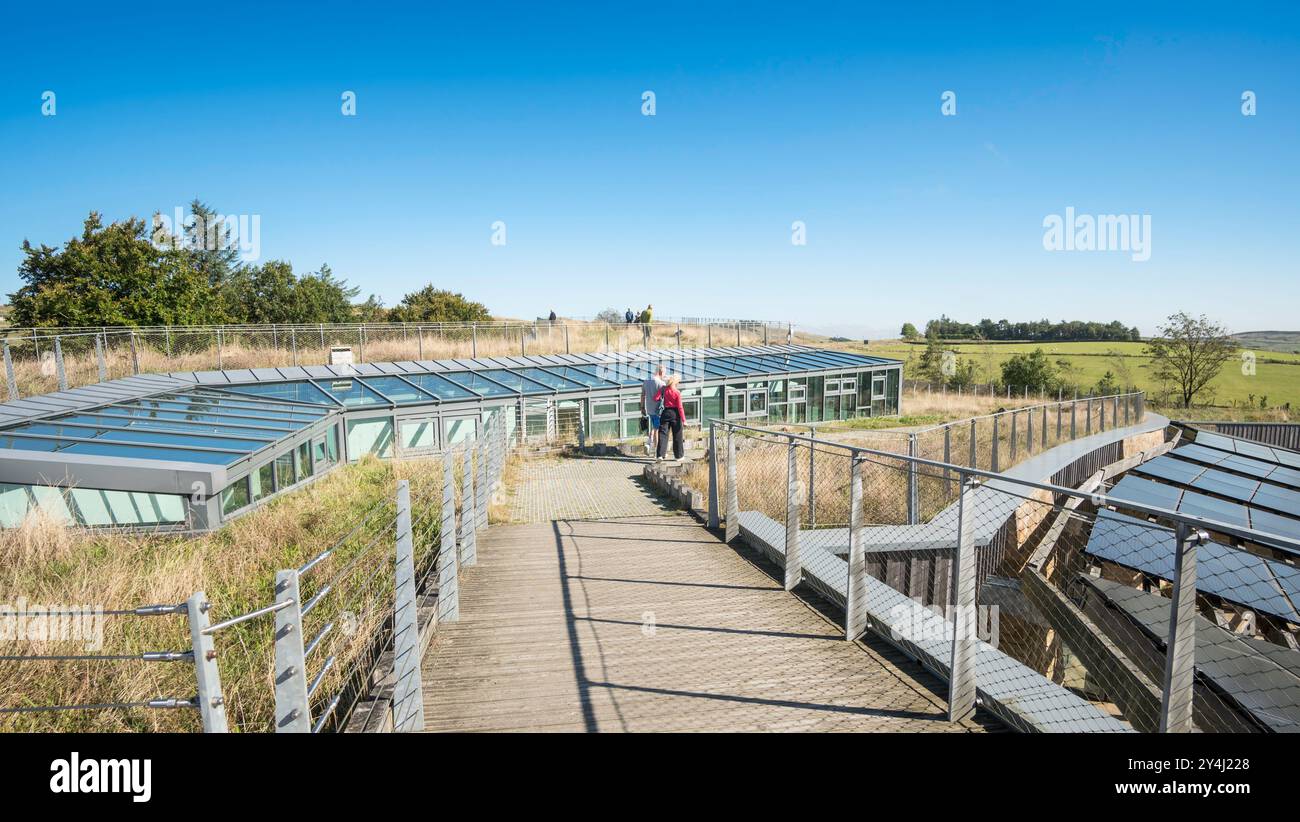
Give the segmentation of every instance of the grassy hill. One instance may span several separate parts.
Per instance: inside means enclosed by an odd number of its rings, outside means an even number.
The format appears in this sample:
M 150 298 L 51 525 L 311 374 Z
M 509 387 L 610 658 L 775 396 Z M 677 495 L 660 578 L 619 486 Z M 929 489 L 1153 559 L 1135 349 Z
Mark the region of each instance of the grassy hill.
M 1108 370 L 1122 383 L 1131 383 L 1155 396 L 1159 386 L 1151 376 L 1151 362 L 1144 343 L 1124 342 L 1022 343 L 957 343 L 946 345 L 962 357 L 976 362 L 976 379 L 980 382 L 997 381 L 1001 364 L 1013 355 L 1041 348 L 1054 362 L 1061 361 L 1068 365 L 1070 381 L 1086 386 L 1095 385 Z M 1262 398 L 1270 410 L 1289 404 L 1300 411 L 1300 353 L 1274 351 L 1257 344 L 1255 335 L 1239 335 L 1243 350 L 1256 351 L 1255 375 L 1245 375 L 1237 361 L 1229 361 L 1213 384 L 1212 405 L 1227 408 L 1251 406 L 1258 411 Z M 924 350 L 924 342 L 911 343 L 900 340 L 878 340 L 864 347 L 860 341 L 831 343 L 825 338 L 816 339 L 811 335 L 796 335 L 801 342 L 903 360 L 907 376 L 912 377 Z M 1255 332 L 1259 334 L 1281 335 L 1287 332 Z M 1293 335 L 1297 341 L 1300 349 L 1300 335 Z
M 1243 348 L 1296 354 L 1300 354 L 1300 331 L 1256 331 L 1240 333 L 1233 335 Z

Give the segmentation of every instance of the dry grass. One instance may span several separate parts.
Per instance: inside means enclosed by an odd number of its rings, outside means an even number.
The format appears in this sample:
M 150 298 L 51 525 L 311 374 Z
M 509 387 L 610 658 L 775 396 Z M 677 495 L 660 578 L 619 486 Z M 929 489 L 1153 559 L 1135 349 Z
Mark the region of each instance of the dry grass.
M 272 602 L 272 582 L 277 569 L 298 567 L 343 536 L 363 511 L 375 508 L 375 522 L 359 531 L 304 579 L 304 598 L 329 580 L 335 590 L 309 617 L 303 635 L 314 636 L 327 621 L 336 627 L 310 662 L 314 671 L 331 654 L 338 660 L 318 694 L 331 697 L 369 653 L 370 640 L 391 609 L 392 547 L 389 513 L 396 479 L 411 480 L 418 563 L 426 564 L 435 546 L 442 474 L 442 461 L 382 461 L 369 457 L 354 465 L 341 467 L 303 490 L 271 502 L 211 534 L 191 537 L 76 531 L 34 516 L 21 528 L 0 532 L 0 602 L 12 609 L 19 601 L 64 609 L 98 606 L 111 609 L 184 602 L 195 590 L 206 590 L 215 622 Z M 24 662 L 0 661 L 0 707 L 140 701 L 158 697 L 190 697 L 195 689 L 193 668 L 189 662 L 94 661 Z M 231 729 L 269 730 L 273 709 L 271 620 L 264 617 L 221 632 L 216 640 Z M 8 640 L 5 654 L 118 654 L 189 649 L 188 627 L 184 616 L 106 616 L 102 648 L 88 651 L 81 642 Z M 0 729 L 30 731 L 191 731 L 199 728 L 197 710 L 128 709 L 0 715 Z

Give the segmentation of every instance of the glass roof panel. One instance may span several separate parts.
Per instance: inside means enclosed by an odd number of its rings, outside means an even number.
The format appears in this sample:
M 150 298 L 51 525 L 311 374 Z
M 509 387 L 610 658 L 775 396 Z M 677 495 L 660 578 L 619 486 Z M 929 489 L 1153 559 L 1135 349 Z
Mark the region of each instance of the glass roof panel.
M 231 434 L 242 438 L 259 439 L 267 441 L 274 441 L 291 433 L 293 429 L 284 426 L 270 431 L 270 426 L 258 427 L 186 422 L 182 420 L 162 420 L 145 417 L 129 417 L 114 415 L 92 414 L 75 414 L 56 418 L 50 422 L 66 424 L 73 423 L 100 426 L 109 426 L 151 430 L 163 430 L 183 434 Z
M 544 386 L 540 386 L 526 380 L 515 372 L 502 369 L 492 369 L 476 373 L 504 384 L 517 392 L 528 394 L 551 393 L 551 390 Z
M 309 424 L 312 420 L 265 419 L 258 416 L 254 419 L 233 418 L 211 414 L 192 414 L 186 411 L 143 411 L 138 408 L 124 408 L 110 406 L 84 415 L 92 416 L 102 423 L 113 425 L 136 425 L 144 423 L 163 425 L 174 425 L 179 428 L 191 427 L 220 429 L 226 425 L 234 429 L 240 426 L 271 429 L 287 433 L 295 431 Z
M 607 387 L 609 383 L 592 372 L 576 367 L 557 366 L 538 369 L 589 387 Z
M 406 377 L 422 389 L 430 392 L 440 400 L 471 400 L 477 398 L 475 394 L 461 386 L 435 374 L 413 374 Z
M 1284 516 L 1269 511 L 1253 508 L 1250 511 L 1251 527 L 1257 530 L 1288 537 L 1295 539 L 1300 539 L 1300 519 Z
M 284 411 L 254 408 L 246 408 L 193 404 L 146 402 L 136 403 L 147 407 L 137 407 L 124 404 L 100 408 L 101 414 L 120 414 L 132 416 L 145 416 L 149 418 L 210 420 L 253 421 L 262 420 L 279 425 L 292 425 L 295 429 L 314 423 L 320 416 L 294 414 Z
M 579 390 L 585 388 L 587 384 L 564 377 L 550 369 L 532 367 L 519 369 L 519 374 L 559 390 Z
M 16 434 L 26 433 L 65 438 L 94 439 L 117 442 L 164 446 L 215 448 L 249 453 L 265 446 L 265 441 L 250 441 L 230 438 L 197 434 L 185 434 L 143 429 L 121 430 L 85 428 L 59 425 L 53 422 L 28 424 L 12 430 Z
M 490 397 L 517 396 L 517 392 L 482 377 L 472 372 L 456 372 L 443 375 L 448 379 L 479 394 Z
M 1262 483 L 1259 489 L 1249 501 L 1254 505 L 1269 507 L 1290 514 L 1300 516 L 1300 492 L 1266 483 Z
M 319 387 L 347 407 L 383 406 L 390 404 L 384 398 L 363 383 L 359 378 L 351 377 L 327 380 L 323 379 L 316 382 Z
M 396 403 L 400 404 L 421 403 L 429 403 L 434 401 L 431 397 L 399 378 L 387 376 L 379 377 L 366 377 L 361 380 L 369 387 L 378 391 Z
M 222 390 L 248 395 L 335 407 L 335 405 L 321 389 L 306 380 L 280 383 L 264 383 L 236 386 L 223 386 Z
M 0 436 L 0 446 L 21 450 L 66 452 L 72 454 L 188 462 L 211 464 L 229 464 L 242 458 L 246 455 L 220 452 L 191 451 L 183 448 L 128 445 L 106 441 L 86 443 L 39 439 L 6 434 Z

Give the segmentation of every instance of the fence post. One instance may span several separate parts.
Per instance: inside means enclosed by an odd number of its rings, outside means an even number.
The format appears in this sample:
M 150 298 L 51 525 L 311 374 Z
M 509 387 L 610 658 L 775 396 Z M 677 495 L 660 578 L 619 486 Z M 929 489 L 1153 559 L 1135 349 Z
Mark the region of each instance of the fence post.
M 1045 450 L 1048 445 L 1048 409 L 1047 405 L 1042 405 L 1041 437 L 1041 447 Z
M 299 576 L 297 569 L 277 571 L 275 579 L 275 601 L 277 605 L 284 602 L 292 603 L 275 612 L 274 657 L 275 733 L 311 733 L 310 709 L 308 704 Z
M 460 523 L 460 538 L 459 561 L 464 568 L 476 565 L 476 538 L 475 527 L 477 520 L 475 505 L 473 466 L 474 462 L 472 448 L 465 447 L 462 464 L 462 505 Z
M 478 453 L 475 462 L 475 500 L 474 509 L 476 516 L 476 539 L 478 534 L 486 531 L 487 525 L 488 487 L 488 463 L 491 458 L 490 452 L 493 445 L 494 435 L 488 432 L 477 446 Z
M 6 339 L 3 343 L 3 357 L 5 369 L 9 401 L 14 401 L 20 398 L 17 386 L 16 379 L 9 342 Z
M 816 526 L 815 487 L 815 442 L 809 444 L 808 487 L 808 495 L 807 506 L 809 510 L 809 522 L 811 526 Z M 810 425 L 810 433 L 815 439 L 816 433 L 815 427 Z
M 919 520 L 919 491 L 917 469 L 917 463 L 913 460 L 908 460 L 907 476 L 908 488 L 907 511 L 909 524 L 917 524 Z M 908 443 L 908 455 L 913 458 L 918 457 L 918 442 L 916 433 L 910 433 Z
M 293 366 L 298 366 L 298 353 L 296 343 L 296 326 L 290 326 L 290 330 L 289 328 Z
M 945 497 L 952 493 L 952 483 L 951 472 L 946 466 L 951 463 L 951 427 L 945 424 L 944 429 L 944 441 L 943 460 L 945 467 L 943 472 L 944 476 L 944 489 Z
M 471 330 L 471 340 L 472 346 L 471 355 L 473 358 L 477 358 L 477 323 L 472 323 Z
M 706 323 L 706 347 L 712 348 L 712 323 Z
M 738 516 L 739 512 L 736 461 L 736 453 L 734 429 L 729 427 L 727 431 L 727 456 L 726 465 L 727 487 L 726 519 L 724 540 L 728 543 L 732 542 L 738 535 Z
M 61 343 L 61 337 L 56 335 L 54 338 L 54 355 L 59 391 L 66 391 L 68 387 Z
M 217 332 L 218 364 L 218 370 L 222 370 L 224 362 L 224 341 L 222 328 L 218 327 Z M 132 338 L 134 352 L 134 332 Z
M 970 464 L 969 467 L 973 469 L 977 469 L 977 420 L 972 419 L 970 423 L 969 460 Z
M 718 528 L 720 523 L 719 512 L 718 465 L 716 430 L 714 423 L 710 420 L 708 449 L 709 453 L 708 470 L 709 481 L 708 500 L 708 518 L 707 523 L 709 528 L 714 529 Z
M 1032 455 L 1034 442 L 1033 415 L 1032 409 L 1026 410 L 1026 455 Z
M 140 371 L 139 357 L 136 334 L 133 329 L 130 334 L 130 342 L 132 361 L 133 374 L 139 375 Z
M 1087 435 L 1091 435 L 1092 431 L 1092 398 L 1088 397 L 1086 404 L 1085 433 Z
M 1112 417 L 1112 428 L 1119 427 L 1119 415 L 1120 403 L 1119 396 L 1117 395 L 1113 398 Z
M 96 356 L 99 382 L 103 382 L 107 381 L 107 370 L 103 342 L 101 334 L 95 334 L 95 340 Z
M 570 345 L 569 326 L 567 322 L 564 326 L 564 335 L 565 351 L 566 355 L 571 353 L 570 349 Z
M 197 686 L 197 696 L 204 733 L 226 733 L 228 729 L 224 698 L 222 694 L 216 653 L 212 636 L 203 632 L 211 625 L 208 613 L 210 606 L 204 592 L 200 591 L 193 594 L 186 603 Z
M 853 641 L 866 630 L 866 583 L 865 552 L 863 542 L 863 505 L 862 460 L 855 452 L 851 458 L 848 574 L 846 598 L 846 641 Z
M 999 472 L 999 429 L 1000 415 L 996 414 L 992 417 L 993 422 L 993 426 L 991 454 L 991 463 L 990 470 L 994 472 Z
M 164 330 L 165 340 L 165 353 L 168 358 L 172 357 L 171 344 L 171 339 L 170 330 L 171 326 L 165 326 Z
M 1070 439 L 1073 440 L 1077 438 L 1077 400 L 1071 402 L 1070 429 Z
M 1159 730 L 1163 733 L 1193 732 L 1193 693 L 1195 665 L 1196 573 L 1196 548 L 1208 539 L 1208 533 L 1195 529 L 1183 522 L 1178 522 L 1175 529 L 1176 541 L 1173 577 L 1174 586 L 1170 606 L 1169 632 L 1166 643 L 1166 654 Z
M 1011 427 L 1009 437 L 1010 460 L 1013 465 L 1016 460 L 1018 448 L 1017 429 L 1017 414 L 1014 410 L 1010 412 Z
M 800 496 L 798 487 L 797 442 L 792 436 L 788 442 L 787 455 L 787 501 L 785 531 L 784 562 L 784 586 L 787 591 L 794 589 L 801 580 L 801 566 L 799 548 L 799 522 Z
M 456 549 L 456 523 L 453 452 L 449 450 L 444 454 L 444 476 L 441 526 L 437 559 L 438 585 L 437 622 L 457 621 L 459 617 L 458 568 Z
M 395 732 L 423 731 L 424 719 L 416 584 L 410 498 L 408 481 L 402 480 L 397 485 L 396 506 L 395 596 L 393 632 L 393 663 L 394 687 L 392 709 Z
M 973 715 L 976 704 L 975 658 L 977 651 L 976 622 L 976 596 L 974 530 L 974 494 L 977 484 L 963 475 L 961 479 L 963 491 L 959 498 L 958 519 L 958 536 L 953 577 L 954 605 L 953 636 L 951 649 L 948 717 L 950 721 L 959 721 Z
M 1064 406 L 1058 402 L 1057 407 L 1056 436 L 1059 444 L 1062 437 L 1063 429 L 1063 412 Z

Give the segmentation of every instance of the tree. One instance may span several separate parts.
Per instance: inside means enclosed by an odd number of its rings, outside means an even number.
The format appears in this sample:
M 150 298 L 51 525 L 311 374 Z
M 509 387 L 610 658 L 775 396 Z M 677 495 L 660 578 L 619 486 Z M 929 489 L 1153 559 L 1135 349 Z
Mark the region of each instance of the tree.
M 99 213 L 91 212 L 84 223 L 82 235 L 68 240 L 61 249 L 24 242 L 18 274 L 24 284 L 10 296 L 14 324 L 25 326 L 70 326 L 196 324 L 222 321 L 221 302 L 213 299 L 207 278 L 195 267 L 193 259 L 185 250 L 158 248 L 148 239 L 145 223 L 137 217 L 105 226 Z
M 1037 348 L 1031 353 L 1014 355 L 1001 364 L 1002 382 L 1014 389 L 1053 390 L 1059 385 L 1055 367 L 1041 348 Z
M 910 341 L 918 339 L 920 335 L 915 325 L 909 322 L 903 324 L 900 332 L 903 339 Z
M 1193 400 L 1207 390 L 1224 365 L 1236 353 L 1237 345 L 1225 328 L 1207 319 L 1204 314 L 1195 319 L 1183 311 L 1168 317 L 1166 323 L 1158 328 L 1159 335 L 1149 340 L 1147 350 L 1153 361 L 1152 370 L 1157 379 L 1175 385 L 1184 408 L 1190 408 Z
M 624 322 L 624 317 L 623 312 L 613 308 L 608 308 L 599 312 L 595 317 L 595 321 L 610 324 L 619 324 Z
M 269 261 L 257 266 L 244 266 L 231 274 L 223 293 L 227 314 L 238 322 L 266 324 L 349 322 L 354 318 L 351 300 L 360 290 L 348 287 L 345 281 L 334 278 L 328 265 L 323 265 L 320 271 L 297 277 L 287 261 Z
M 491 320 L 491 316 L 488 310 L 483 304 L 467 300 L 463 295 L 440 289 L 428 285 L 421 289 L 405 295 L 399 304 L 389 311 L 389 320 L 396 322 L 478 322 Z

